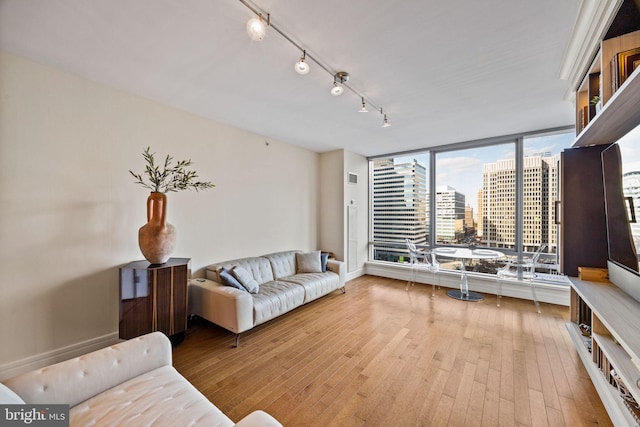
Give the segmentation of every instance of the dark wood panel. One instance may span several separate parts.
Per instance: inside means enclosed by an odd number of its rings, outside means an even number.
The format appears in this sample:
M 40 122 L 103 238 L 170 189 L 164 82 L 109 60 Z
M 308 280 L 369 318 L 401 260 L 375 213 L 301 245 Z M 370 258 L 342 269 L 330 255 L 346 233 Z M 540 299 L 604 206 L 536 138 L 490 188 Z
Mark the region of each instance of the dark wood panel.
M 173 298 L 173 329 L 174 333 L 178 333 L 187 330 L 188 304 L 188 264 L 174 267 L 173 272 L 174 276 L 173 281 L 173 290 L 172 294 Z
M 148 333 L 153 331 L 153 294 L 151 276 L 150 272 L 143 270 L 120 270 L 120 305 L 119 336 L 123 339 L 128 339 Z
M 157 269 L 153 272 L 156 276 L 155 280 L 156 288 L 156 329 L 163 332 L 169 336 L 173 334 L 171 326 L 171 317 L 172 277 L 173 266 L 168 268 Z
M 578 266 L 607 268 L 608 255 L 603 180 L 602 171 L 601 152 L 609 145 L 598 145 L 600 146 L 575 148 L 564 150 L 562 154 L 562 160 L 561 195 L 562 199 L 561 220 L 561 235 L 562 245 L 561 268 L 564 273 L 570 276 L 578 276 Z

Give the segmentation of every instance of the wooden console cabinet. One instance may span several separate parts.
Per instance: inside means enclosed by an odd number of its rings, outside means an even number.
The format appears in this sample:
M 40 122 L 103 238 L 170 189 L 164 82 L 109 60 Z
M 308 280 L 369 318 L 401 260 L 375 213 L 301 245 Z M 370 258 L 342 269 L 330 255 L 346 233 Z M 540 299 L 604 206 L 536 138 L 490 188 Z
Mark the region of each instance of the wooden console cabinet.
M 154 331 L 161 331 L 170 337 L 184 334 L 187 328 L 188 301 L 187 292 L 188 279 L 190 275 L 189 258 L 171 258 L 167 263 L 160 265 L 153 265 L 146 261 L 138 261 L 130 263 L 120 268 L 119 338 L 124 339 L 130 339 Z

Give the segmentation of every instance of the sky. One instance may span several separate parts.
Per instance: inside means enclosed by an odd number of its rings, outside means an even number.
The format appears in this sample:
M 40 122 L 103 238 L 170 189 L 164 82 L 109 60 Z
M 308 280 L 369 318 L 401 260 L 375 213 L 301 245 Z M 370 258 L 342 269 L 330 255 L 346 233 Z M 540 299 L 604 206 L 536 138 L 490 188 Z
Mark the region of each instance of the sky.
M 482 187 L 482 174 L 483 164 L 505 159 L 513 159 L 515 155 L 515 143 L 509 143 L 496 146 L 469 149 L 437 154 L 436 161 L 436 186 L 447 185 L 454 188 L 465 196 L 466 203 L 473 208 L 474 216 L 477 216 L 477 193 Z M 575 139 L 574 130 L 566 133 L 524 139 L 524 152 L 525 156 L 537 153 L 548 152 L 552 155 L 559 153 L 566 148 L 570 147 Z M 415 159 L 428 169 L 429 163 L 428 154 L 420 155 L 414 155 L 396 158 L 396 162 L 407 162 Z M 635 144 L 637 150 L 640 158 L 640 144 Z
M 640 126 L 638 126 L 618 141 L 620 147 L 622 162 L 623 160 L 623 173 L 634 171 L 640 171 Z

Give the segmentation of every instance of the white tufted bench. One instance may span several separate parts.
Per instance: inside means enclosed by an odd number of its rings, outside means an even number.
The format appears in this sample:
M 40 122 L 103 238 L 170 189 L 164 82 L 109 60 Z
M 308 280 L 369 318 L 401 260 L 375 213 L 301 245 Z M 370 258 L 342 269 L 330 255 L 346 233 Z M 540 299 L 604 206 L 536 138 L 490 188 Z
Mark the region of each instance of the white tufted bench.
M 172 367 L 171 342 L 162 332 L 154 332 L 92 353 L 20 375 L 4 381 L 4 386 L 0 385 L 0 404 L 70 404 L 70 426 L 239 426 L 243 427 L 272 426 L 282 426 L 273 417 L 261 411 L 254 411 L 236 425 Z

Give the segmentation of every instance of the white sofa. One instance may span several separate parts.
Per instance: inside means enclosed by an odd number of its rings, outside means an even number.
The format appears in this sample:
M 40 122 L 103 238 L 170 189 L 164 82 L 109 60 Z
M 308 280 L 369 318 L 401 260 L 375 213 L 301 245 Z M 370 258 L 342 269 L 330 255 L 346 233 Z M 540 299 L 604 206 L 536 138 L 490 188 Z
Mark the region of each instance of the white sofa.
M 274 418 L 262 411 L 255 411 L 235 424 L 172 367 L 172 348 L 169 339 L 160 332 L 154 332 L 79 357 L 13 377 L 0 384 L 0 404 L 69 404 L 70 426 L 227 426 L 254 427 L 282 426 Z
M 346 268 L 343 262 L 331 259 L 327 260 L 327 272 L 299 273 L 300 269 L 296 259 L 296 254 L 304 254 L 300 251 L 293 250 L 254 257 L 225 261 L 206 266 L 206 279 L 191 279 L 189 285 L 189 314 L 198 316 L 218 325 L 236 334 L 236 347 L 239 343 L 239 338 L 241 333 L 338 289 L 345 291 Z M 237 265 L 249 271 L 259 285 L 259 291 L 254 294 L 223 284 L 220 275 L 221 268 L 232 270 Z

